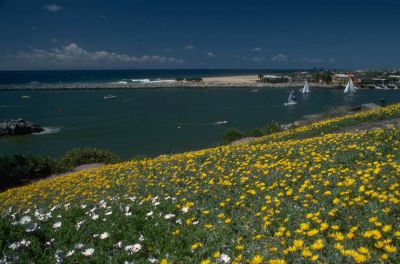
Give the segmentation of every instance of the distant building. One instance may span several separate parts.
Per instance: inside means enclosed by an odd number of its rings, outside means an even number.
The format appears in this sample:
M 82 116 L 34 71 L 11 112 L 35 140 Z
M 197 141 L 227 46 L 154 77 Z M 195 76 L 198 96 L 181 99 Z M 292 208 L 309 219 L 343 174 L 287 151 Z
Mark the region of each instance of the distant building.
M 312 77 L 312 75 L 308 72 L 295 72 L 293 75 L 293 81 L 296 82 L 300 82 L 311 81 Z
M 267 74 L 262 76 L 262 82 L 273 83 L 285 83 L 289 81 L 289 78 L 286 76 L 273 75 Z
M 349 80 L 349 76 L 346 74 L 334 74 L 332 77 L 332 85 L 335 87 L 341 86 L 345 86 Z
M 395 83 L 400 84 L 400 75 L 390 75 L 388 76 L 391 83 Z

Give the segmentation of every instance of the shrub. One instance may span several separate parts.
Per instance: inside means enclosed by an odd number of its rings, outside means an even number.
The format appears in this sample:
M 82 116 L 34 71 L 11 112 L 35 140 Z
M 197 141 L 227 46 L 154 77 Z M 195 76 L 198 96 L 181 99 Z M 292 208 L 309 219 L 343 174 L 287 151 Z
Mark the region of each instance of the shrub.
M 265 135 L 263 130 L 261 129 L 254 129 L 246 133 L 246 136 L 253 137 L 260 137 L 264 135 Z
M 112 164 L 120 161 L 120 157 L 107 150 L 103 150 L 94 148 L 85 148 L 83 149 L 74 149 L 66 153 L 62 159 L 62 163 L 66 166 L 72 168 L 81 165 L 91 163 L 100 163 Z
M 224 144 L 228 144 L 234 141 L 242 138 L 246 136 L 241 132 L 235 128 L 231 128 L 224 133 L 223 138 L 221 143 Z
M 190 77 L 192 78 L 188 78 L 184 79 L 187 81 L 194 82 L 200 82 L 204 80 L 200 77 Z
M 179 82 L 182 81 L 186 80 L 185 79 L 181 77 L 177 77 L 175 80 Z
M 262 128 L 262 130 L 265 136 L 266 135 L 274 133 L 283 131 L 282 127 L 281 126 L 278 122 L 274 121 L 272 121 L 268 123 Z
M 52 174 L 62 172 L 64 169 L 61 163 L 56 160 L 49 157 L 44 157 L 27 154 L 28 155 L 9 155 L 0 157 L 0 189 L 3 189 L 20 185 L 27 183 L 33 180 L 43 178 L 51 175 Z

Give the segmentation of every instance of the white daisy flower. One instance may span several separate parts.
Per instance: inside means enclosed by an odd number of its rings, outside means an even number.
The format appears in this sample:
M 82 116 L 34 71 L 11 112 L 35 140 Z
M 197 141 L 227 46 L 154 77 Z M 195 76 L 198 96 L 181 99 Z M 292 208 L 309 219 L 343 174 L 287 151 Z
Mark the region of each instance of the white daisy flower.
M 57 229 L 61 227 L 62 223 L 60 221 L 55 223 L 54 222 L 53 227 L 55 229 Z
M 176 216 L 174 215 L 176 214 L 167 214 L 163 217 L 166 219 L 170 219 Z
M 31 243 L 31 241 L 24 239 L 18 243 L 20 243 L 20 244 L 26 247 L 28 247 Z
M 85 246 L 84 245 L 83 243 L 77 243 L 79 244 L 75 244 L 75 249 L 81 249 Z
M 26 215 L 27 216 L 24 216 L 20 219 L 19 224 L 23 225 L 28 223 L 31 222 L 31 217 Z
M 9 245 L 10 250 L 11 249 L 14 250 L 18 249 L 21 245 L 19 242 L 15 242 Z
M 114 247 L 117 248 L 122 248 L 122 243 L 123 245 L 122 241 L 117 242 L 119 243 L 114 244 Z
M 76 230 L 78 231 L 82 225 L 85 221 L 79 221 L 76 225 Z
M 151 211 L 147 213 L 146 216 L 149 217 L 153 215 L 153 212 Z
M 223 263 L 229 263 L 231 259 L 227 254 L 221 254 L 219 260 Z
M 72 256 L 75 252 L 75 250 L 71 250 L 66 253 L 66 257 L 68 257 Z
M 100 235 L 100 239 L 103 240 L 109 237 L 109 233 L 107 232 L 105 232 Z
M 81 253 L 85 256 L 91 256 L 94 252 L 95 250 L 92 248 L 88 248 L 86 249 Z
M 59 205 L 57 205 L 53 206 L 50 210 L 51 211 L 53 211 L 59 208 Z
M 153 264 L 158 262 L 158 260 L 157 259 L 153 257 L 149 257 L 148 260 L 150 263 L 154 263 Z
M 34 232 L 36 230 L 37 226 L 37 224 L 35 223 L 31 223 L 33 224 L 28 225 L 25 230 L 26 232 L 31 233 L 29 232 Z
M 186 213 L 190 210 L 189 209 L 188 207 L 184 207 L 180 210 L 184 213 Z
M 91 216 L 92 220 L 97 220 L 99 217 L 99 215 L 95 214 L 94 214 Z
M 139 241 L 142 241 L 140 242 L 144 241 L 144 236 L 141 234 L 140 233 Z
M 130 255 L 138 252 L 142 247 L 141 245 L 137 243 L 138 244 L 130 245 L 126 246 L 125 249 L 128 253 Z

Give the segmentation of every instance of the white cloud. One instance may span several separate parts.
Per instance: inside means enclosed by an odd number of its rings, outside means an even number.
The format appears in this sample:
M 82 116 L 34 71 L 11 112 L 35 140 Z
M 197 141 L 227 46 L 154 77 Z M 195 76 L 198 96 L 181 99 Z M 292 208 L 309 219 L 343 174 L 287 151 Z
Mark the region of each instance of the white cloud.
M 50 41 L 54 43 L 57 42 L 58 42 L 58 40 L 54 38 L 51 38 Z
M 49 5 L 44 5 L 44 8 L 50 12 L 57 12 L 61 10 L 62 8 L 61 6 L 54 4 L 47 4 Z
M 278 54 L 274 56 L 271 59 L 271 61 L 280 62 L 284 62 L 288 61 L 288 56 L 284 54 Z
M 183 48 L 187 50 L 191 50 L 195 49 L 195 47 L 191 45 L 187 45 Z
M 319 63 L 323 61 L 321 58 L 310 58 L 304 57 L 300 59 L 293 59 L 293 62 L 311 63 Z
M 251 49 L 251 51 L 255 52 L 259 52 L 263 50 L 259 47 L 255 47 Z
M 212 52 L 211 51 L 207 53 L 207 56 L 211 58 L 213 58 L 217 56 Z
M 26 60 L 32 63 L 36 63 L 41 64 L 45 63 L 58 66 L 84 66 L 91 67 L 89 66 L 114 65 L 122 65 L 139 63 L 175 64 L 183 63 L 183 60 L 172 57 L 168 57 L 155 55 L 132 56 L 125 54 L 121 54 L 105 51 L 88 51 L 80 47 L 74 43 L 69 44 L 69 45 L 57 48 L 47 50 L 43 49 L 33 49 L 29 52 L 20 52 L 15 58 L 22 60 Z
M 166 48 L 162 51 L 167 52 L 171 52 L 174 50 L 170 48 Z

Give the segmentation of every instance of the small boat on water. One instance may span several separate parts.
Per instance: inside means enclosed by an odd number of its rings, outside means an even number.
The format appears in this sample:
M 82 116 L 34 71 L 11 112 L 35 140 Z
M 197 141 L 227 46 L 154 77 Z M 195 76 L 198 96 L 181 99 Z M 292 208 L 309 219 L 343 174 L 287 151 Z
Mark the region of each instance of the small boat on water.
M 294 94 L 294 90 L 291 90 L 291 91 L 288 98 L 288 102 L 283 104 L 286 106 L 293 105 L 295 105 L 297 104 L 297 99 L 295 95 Z
M 258 89 L 254 89 L 250 91 L 253 93 L 256 93 L 260 91 Z
M 305 81 L 304 87 L 301 89 L 301 93 L 303 94 L 307 94 L 310 93 L 308 82 L 309 81 Z
M 400 88 L 394 84 L 391 84 L 387 86 L 389 86 L 389 87 L 396 90 Z
M 228 123 L 228 121 L 218 121 L 213 123 L 216 125 L 223 125 Z
M 22 95 L 21 98 L 24 99 L 29 99 L 31 97 L 27 95 Z
M 105 100 L 115 99 L 117 97 L 113 95 L 107 95 L 105 96 L 104 97 Z
M 351 78 L 349 78 L 349 80 L 345 88 L 344 93 L 344 94 L 349 95 L 354 95 L 357 89 L 357 87 L 355 87 Z

